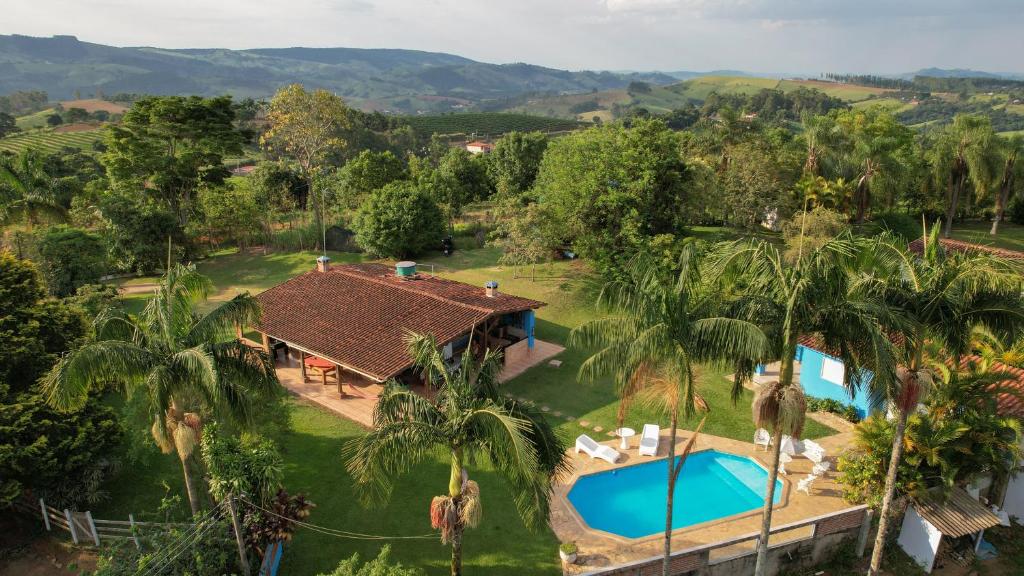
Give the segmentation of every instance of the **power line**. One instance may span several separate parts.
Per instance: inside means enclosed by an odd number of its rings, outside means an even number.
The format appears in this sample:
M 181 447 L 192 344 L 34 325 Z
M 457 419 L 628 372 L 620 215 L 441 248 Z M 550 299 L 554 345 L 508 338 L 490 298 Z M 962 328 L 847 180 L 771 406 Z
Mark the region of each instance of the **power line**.
M 175 542 L 157 554 L 151 565 L 153 567 L 146 572 L 150 576 L 159 574 L 164 570 L 188 548 L 195 544 L 213 528 L 217 526 L 223 502 L 209 511 L 199 520 L 194 524 L 192 528 L 183 535 Z
M 408 536 L 387 536 L 367 534 L 346 531 L 317 525 L 284 516 L 239 497 L 238 499 L 243 503 L 263 512 L 277 517 L 317 532 L 341 538 L 365 540 L 419 539 L 433 539 L 437 538 L 437 534 L 431 533 L 431 534 Z

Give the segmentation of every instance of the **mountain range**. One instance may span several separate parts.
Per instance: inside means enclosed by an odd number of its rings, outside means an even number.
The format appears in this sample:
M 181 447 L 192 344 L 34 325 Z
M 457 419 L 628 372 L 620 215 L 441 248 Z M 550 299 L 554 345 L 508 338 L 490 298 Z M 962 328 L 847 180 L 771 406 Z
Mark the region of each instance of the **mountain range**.
M 268 97 L 283 85 L 299 81 L 308 87 L 328 89 L 365 108 L 401 110 L 459 107 L 490 99 L 502 99 L 529 93 L 574 93 L 623 88 L 633 80 L 665 85 L 678 80 L 671 75 L 655 73 L 562 70 L 527 64 L 489 64 L 450 54 L 398 49 L 318 48 L 209 49 L 165 49 L 149 47 L 117 47 L 80 41 L 72 35 L 43 38 L 15 35 L 0 35 L 0 95 L 19 90 L 45 90 L 52 100 L 71 98 L 77 92 L 83 95 L 126 93 L 219 95 L 227 93 L 239 97 Z

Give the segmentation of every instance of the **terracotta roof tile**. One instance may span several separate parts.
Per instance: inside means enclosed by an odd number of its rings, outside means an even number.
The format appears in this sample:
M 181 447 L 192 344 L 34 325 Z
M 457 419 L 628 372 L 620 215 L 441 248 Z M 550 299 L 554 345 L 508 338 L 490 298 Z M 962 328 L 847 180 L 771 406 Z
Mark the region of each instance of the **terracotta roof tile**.
M 544 303 L 501 293 L 493 297 L 486 296 L 484 288 L 422 274 L 412 279 L 402 279 L 395 276 L 392 267 L 380 264 L 333 265 L 328 272 L 310 271 L 267 290 L 256 297 L 262 307 L 262 317 L 257 329 L 272 337 L 288 342 L 379 380 L 384 380 L 402 371 L 412 363 L 403 340 L 407 332 L 430 333 L 441 343 L 452 340 L 493 315 L 539 308 Z
M 980 244 L 971 243 L 958 240 L 941 238 L 939 241 L 941 246 L 948 251 L 964 253 L 983 253 L 1010 260 L 1024 260 L 1024 252 L 997 248 Z M 909 243 L 909 249 L 916 254 L 923 254 L 923 240 L 919 238 Z

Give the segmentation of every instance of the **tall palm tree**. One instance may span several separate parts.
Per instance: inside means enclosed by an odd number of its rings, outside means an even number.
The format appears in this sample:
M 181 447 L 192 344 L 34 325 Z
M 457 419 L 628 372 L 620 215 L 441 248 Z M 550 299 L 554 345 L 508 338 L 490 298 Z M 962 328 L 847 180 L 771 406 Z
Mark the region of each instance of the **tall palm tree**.
M 990 232 L 991 235 L 996 235 L 1008 204 L 1010 200 L 1024 184 L 1024 161 L 1019 161 L 1024 145 L 1024 138 L 1020 134 L 1007 138 L 996 137 L 996 144 L 1002 164 L 999 179 L 999 183 L 995 203 L 995 214 Z
M 129 397 L 141 397 L 152 420 L 152 436 L 164 453 L 176 452 L 181 462 L 189 500 L 193 513 L 200 511 L 201 501 L 191 468 L 191 457 L 199 440 L 203 420 L 209 416 L 246 426 L 254 424 L 263 400 L 281 391 L 273 366 L 265 353 L 244 344 L 235 336 L 235 327 L 254 324 L 260 314 L 257 302 L 247 294 L 239 295 L 205 315 L 197 313 L 196 304 L 212 290 L 212 282 L 198 273 L 193 265 L 175 265 L 167 271 L 153 297 L 137 318 L 121 315 L 102 316 L 98 319 L 96 339 L 62 358 L 41 381 L 50 404 L 59 409 L 74 409 L 84 404 L 89 390 L 110 384 L 118 385 Z
M 394 381 L 389 382 L 381 394 L 374 412 L 373 431 L 346 443 L 344 452 L 349 472 L 363 489 L 362 496 L 367 503 L 386 500 L 396 479 L 442 450 L 450 454 L 450 477 L 447 495 L 435 497 L 431 504 L 432 525 L 441 532 L 442 542 L 452 546 L 451 575 L 462 574 L 462 541 L 464 529 L 479 524 L 482 510 L 478 485 L 468 477 L 467 464 L 486 458 L 510 487 L 520 516 L 528 527 L 535 528 L 547 523 L 552 480 L 566 470 L 565 446 L 542 415 L 531 406 L 507 399 L 499 394 L 497 381 L 501 355 L 488 350 L 479 361 L 467 347 L 456 370 L 449 367 L 432 336 L 409 334 L 409 351 L 425 382 L 438 386 L 432 398 L 427 398 Z
M 843 361 L 845 368 L 844 382 L 853 391 L 864 383 L 865 369 L 875 370 L 871 385 L 887 385 L 894 377 L 885 367 L 892 366 L 891 347 L 879 321 L 891 315 L 883 302 L 868 291 L 858 289 L 850 280 L 849 271 L 858 264 L 862 243 L 843 235 L 811 250 L 801 249 L 794 263 L 788 260 L 772 245 L 764 242 L 736 243 L 727 246 L 720 263 L 723 271 L 738 270 L 746 287 L 731 305 L 733 315 L 759 322 L 768 338 L 769 352 L 755 360 L 759 362 L 779 361 L 779 380 L 761 385 L 752 404 L 753 419 L 757 426 L 769 430 L 774 438 L 755 569 L 756 576 L 763 576 L 767 568 L 767 554 L 782 435 L 800 436 L 804 425 L 806 405 L 803 389 L 794 378 L 794 364 L 799 338 L 805 335 L 817 335 L 825 350 Z M 737 371 L 733 394 L 739 394 L 743 377 L 751 369 L 748 365 Z
M 934 381 L 935 371 L 926 361 L 926 346 L 937 347 L 956 360 L 970 349 L 973 329 L 980 326 L 1001 340 L 1013 341 L 1024 324 L 1024 308 L 1021 301 L 1022 278 L 1010 264 L 988 255 L 980 254 L 946 254 L 939 242 L 939 224 L 924 236 L 923 254 L 918 256 L 910 252 L 903 241 L 887 235 L 880 236 L 868 253 L 873 260 L 863 268 L 863 275 L 855 282 L 861 289 L 877 294 L 909 320 L 891 331 L 902 336 L 896 340 L 897 377 L 885 391 L 890 410 L 896 412 L 896 426 L 875 544 L 869 574 L 878 574 L 890 521 L 890 511 L 896 488 L 896 475 L 902 455 L 907 421 Z
M 29 230 L 44 220 L 54 220 L 58 221 L 66 219 L 66 210 L 59 202 L 56 193 L 56 181 L 47 174 L 43 167 L 43 157 L 37 150 L 30 148 L 24 150 L 16 157 L 0 161 L 0 224 L 15 222 L 23 223 Z
M 991 144 L 994 133 L 989 119 L 983 116 L 967 115 L 957 115 L 952 123 L 946 127 L 936 142 L 931 154 L 931 159 L 937 182 L 944 182 L 946 187 L 946 210 L 943 237 L 950 238 L 952 221 L 956 214 L 968 183 L 972 184 L 976 190 L 983 190 L 989 185 L 990 175 L 990 158 L 993 152 Z
M 733 363 L 738 358 L 755 358 L 763 355 L 766 347 L 765 337 L 754 323 L 726 317 L 718 313 L 720 293 L 716 284 L 709 282 L 701 266 L 706 257 L 698 244 L 691 242 L 684 245 L 676 273 L 669 272 L 646 255 L 638 255 L 628 265 L 622 278 L 608 283 L 603 289 L 598 301 L 599 309 L 609 312 L 609 316 L 588 322 L 574 329 L 570 336 L 570 345 L 599 349 L 580 368 L 580 379 L 592 380 L 602 375 L 612 375 L 623 402 L 627 403 L 636 395 L 656 395 L 665 400 L 670 421 L 667 501 L 663 574 L 668 574 L 671 542 L 674 488 L 684 460 L 676 461 L 676 444 L 679 415 L 692 416 L 698 407 L 696 374 L 700 364 L 708 362 Z
M 805 175 L 813 177 L 821 176 L 823 167 L 828 166 L 842 143 L 843 137 L 843 132 L 831 116 L 823 115 L 803 114 L 801 118 L 802 136 L 806 149 L 806 158 L 803 169 Z

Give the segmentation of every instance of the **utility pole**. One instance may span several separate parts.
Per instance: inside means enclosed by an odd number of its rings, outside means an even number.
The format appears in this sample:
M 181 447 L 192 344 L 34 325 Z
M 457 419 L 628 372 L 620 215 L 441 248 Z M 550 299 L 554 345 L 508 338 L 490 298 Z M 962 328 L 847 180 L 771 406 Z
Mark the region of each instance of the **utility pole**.
M 251 576 L 250 566 L 247 560 L 246 548 L 240 524 L 237 513 L 233 494 L 228 494 L 227 498 L 227 502 L 230 513 L 238 547 L 241 565 L 245 576 Z

